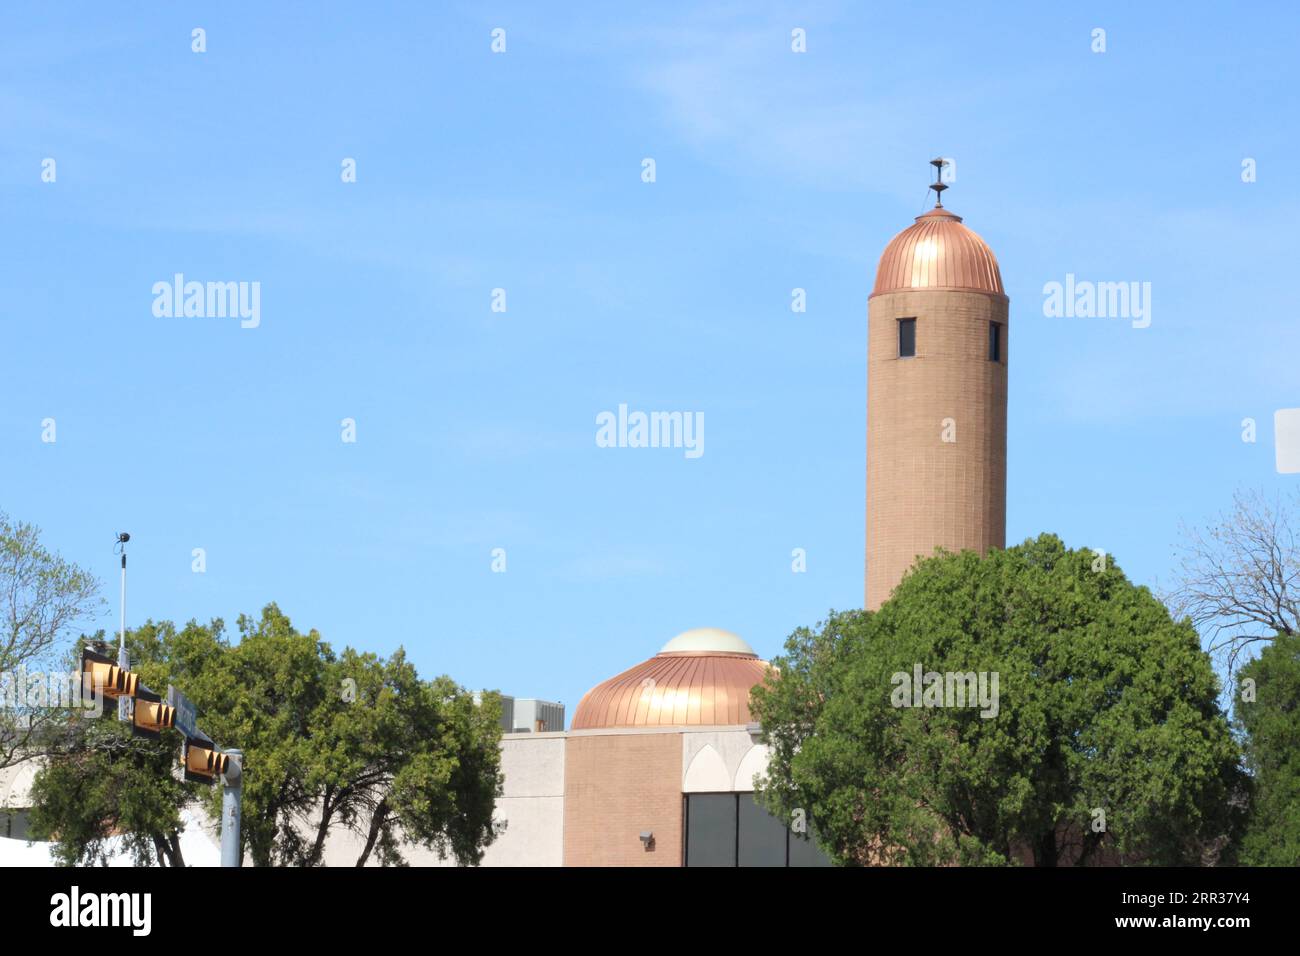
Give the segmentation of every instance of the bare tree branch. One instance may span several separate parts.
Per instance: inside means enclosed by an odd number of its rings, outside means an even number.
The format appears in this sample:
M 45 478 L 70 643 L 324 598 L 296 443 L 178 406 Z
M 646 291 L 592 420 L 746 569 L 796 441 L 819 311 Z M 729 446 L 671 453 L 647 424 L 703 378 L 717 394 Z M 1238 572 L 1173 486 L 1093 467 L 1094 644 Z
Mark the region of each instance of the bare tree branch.
M 11 687 L 34 672 L 58 671 L 64 663 L 58 658 L 73 625 L 97 612 L 103 603 L 98 596 L 99 582 L 87 572 L 41 546 L 39 529 L 27 523 L 14 523 L 0 511 L 0 680 L 7 678 Z M 56 707 L 27 706 L 11 701 L 0 701 L 0 768 L 31 755 L 32 747 L 52 721 L 61 718 Z
M 1179 561 L 1178 586 L 1165 597 L 1176 617 L 1188 616 L 1206 638 L 1211 653 L 1227 666 L 1230 679 L 1253 644 L 1272 640 L 1278 633 L 1290 635 L 1300 630 L 1300 490 L 1289 500 L 1279 495 L 1271 500 L 1258 491 L 1236 492 L 1233 511 L 1208 528 L 1183 529 L 1183 539 L 1175 551 Z

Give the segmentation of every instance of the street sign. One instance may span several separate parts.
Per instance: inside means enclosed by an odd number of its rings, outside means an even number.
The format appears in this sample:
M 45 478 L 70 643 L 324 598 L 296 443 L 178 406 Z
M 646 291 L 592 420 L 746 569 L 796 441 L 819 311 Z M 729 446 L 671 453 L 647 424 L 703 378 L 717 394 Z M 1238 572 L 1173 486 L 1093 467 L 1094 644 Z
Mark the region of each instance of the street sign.
M 197 715 L 196 708 L 190 700 L 172 685 L 168 685 L 167 701 L 175 710 L 175 728 L 181 732 L 186 738 L 202 740 L 208 739 L 197 727 Z

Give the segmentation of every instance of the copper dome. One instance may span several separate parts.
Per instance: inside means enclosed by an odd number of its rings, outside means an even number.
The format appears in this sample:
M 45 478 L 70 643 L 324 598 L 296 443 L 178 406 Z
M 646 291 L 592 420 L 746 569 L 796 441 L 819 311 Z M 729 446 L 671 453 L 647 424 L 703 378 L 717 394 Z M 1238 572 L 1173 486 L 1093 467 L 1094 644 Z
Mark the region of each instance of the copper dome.
M 741 725 L 750 723 L 749 691 L 762 680 L 770 665 L 758 657 L 737 635 L 714 629 L 688 631 L 669 642 L 657 655 L 592 688 L 578 704 L 571 727 L 572 731 L 620 727 Z
M 962 224 L 962 219 L 940 205 L 916 218 L 916 222 L 893 238 L 881 256 L 872 295 L 918 289 L 966 290 L 1005 295 L 998 265 L 993 252 L 979 235 Z

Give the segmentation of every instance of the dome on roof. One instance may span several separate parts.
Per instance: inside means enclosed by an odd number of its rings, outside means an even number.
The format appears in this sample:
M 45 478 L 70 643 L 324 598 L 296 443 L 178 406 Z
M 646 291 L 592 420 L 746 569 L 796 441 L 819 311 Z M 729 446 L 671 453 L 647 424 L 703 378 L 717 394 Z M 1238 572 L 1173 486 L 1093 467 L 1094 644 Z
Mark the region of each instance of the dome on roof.
M 732 632 L 715 628 L 698 628 L 683 632 L 672 639 L 661 648 L 661 653 L 684 651 L 715 651 L 746 654 L 756 656 L 752 648 L 741 638 Z
M 873 294 L 924 289 L 963 290 L 1005 295 L 996 257 L 985 241 L 976 233 L 962 224 L 962 218 L 939 206 L 916 218 L 915 223 L 894 237 L 880 257 Z
M 769 668 L 743 639 L 727 630 L 702 628 L 684 632 L 666 643 L 658 655 L 592 688 L 579 702 L 570 728 L 575 731 L 601 728 L 742 725 L 750 723 L 749 691 L 762 681 Z

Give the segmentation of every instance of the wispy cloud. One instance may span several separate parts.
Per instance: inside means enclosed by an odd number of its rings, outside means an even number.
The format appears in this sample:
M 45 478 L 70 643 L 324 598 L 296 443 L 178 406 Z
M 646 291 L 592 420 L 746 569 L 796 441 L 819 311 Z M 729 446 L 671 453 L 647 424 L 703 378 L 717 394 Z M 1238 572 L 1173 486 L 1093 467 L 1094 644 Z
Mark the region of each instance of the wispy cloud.
M 833 189 L 887 192 L 909 201 L 920 191 L 892 192 L 892 183 L 915 183 L 915 144 L 931 141 L 935 129 L 936 93 L 910 76 L 884 74 L 869 89 L 846 83 L 836 56 L 791 53 L 791 23 L 809 24 L 807 18 L 771 17 L 759 21 L 751 12 L 737 9 L 730 17 L 689 18 L 675 30 L 650 35 L 659 47 L 660 59 L 641 68 L 635 83 L 660 103 L 664 120 L 704 157 L 734 173 L 777 175 L 800 183 Z M 946 132 L 964 128 L 971 106 L 997 94 L 987 83 L 973 83 L 966 89 L 944 89 L 943 99 Z M 811 44 L 820 41 L 813 27 Z

